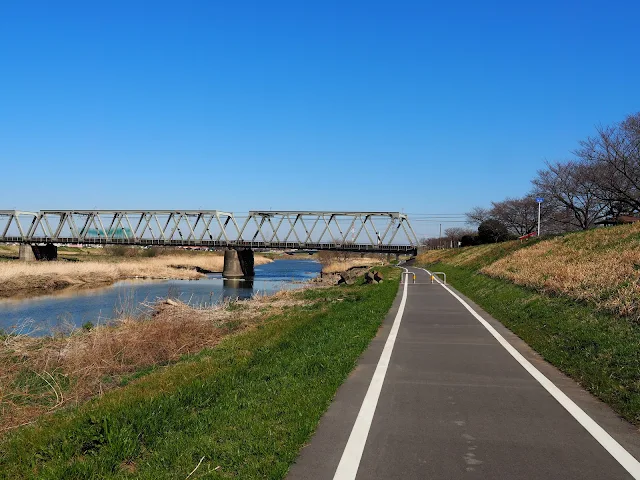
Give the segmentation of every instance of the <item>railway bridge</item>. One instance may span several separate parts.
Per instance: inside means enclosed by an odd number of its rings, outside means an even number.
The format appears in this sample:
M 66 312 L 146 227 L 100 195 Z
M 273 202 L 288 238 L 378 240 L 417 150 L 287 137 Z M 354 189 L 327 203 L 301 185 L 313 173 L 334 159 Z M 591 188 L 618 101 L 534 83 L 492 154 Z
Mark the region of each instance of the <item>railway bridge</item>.
M 253 276 L 253 253 L 254 249 L 303 250 L 329 250 L 368 253 L 417 254 L 418 240 L 406 214 L 394 212 L 317 211 L 252 211 L 242 215 L 215 210 L 43 210 L 36 212 L 13 210 L 0 210 L 0 243 L 20 244 L 20 257 L 23 261 L 57 259 L 57 246 L 73 244 L 88 245 L 117 245 L 173 247 L 188 246 L 225 250 L 225 278 Z

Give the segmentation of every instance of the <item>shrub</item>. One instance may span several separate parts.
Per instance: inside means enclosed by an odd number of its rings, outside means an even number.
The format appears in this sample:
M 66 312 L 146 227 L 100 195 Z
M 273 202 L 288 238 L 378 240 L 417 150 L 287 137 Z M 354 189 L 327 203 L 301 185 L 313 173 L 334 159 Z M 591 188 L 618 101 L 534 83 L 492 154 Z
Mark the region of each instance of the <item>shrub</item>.
M 465 235 L 461 237 L 460 242 L 460 246 L 462 247 L 473 246 L 478 244 L 478 236 L 476 235 Z
M 495 243 L 504 241 L 509 239 L 509 234 L 505 225 L 498 220 L 490 219 L 481 223 L 478 228 L 478 238 L 481 243 Z

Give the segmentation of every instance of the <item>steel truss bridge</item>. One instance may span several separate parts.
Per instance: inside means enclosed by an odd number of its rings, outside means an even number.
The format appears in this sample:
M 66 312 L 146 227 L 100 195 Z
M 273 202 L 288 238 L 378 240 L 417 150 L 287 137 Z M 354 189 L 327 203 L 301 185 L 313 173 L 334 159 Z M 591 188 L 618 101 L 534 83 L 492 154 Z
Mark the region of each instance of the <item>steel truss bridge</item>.
M 44 210 L 37 212 L 10 210 L 0 210 L 0 243 L 167 246 L 187 246 L 217 248 L 302 249 L 389 253 L 415 253 L 419 243 L 406 214 L 395 212 L 263 211 L 250 211 L 248 215 L 236 216 L 232 213 L 212 210 Z

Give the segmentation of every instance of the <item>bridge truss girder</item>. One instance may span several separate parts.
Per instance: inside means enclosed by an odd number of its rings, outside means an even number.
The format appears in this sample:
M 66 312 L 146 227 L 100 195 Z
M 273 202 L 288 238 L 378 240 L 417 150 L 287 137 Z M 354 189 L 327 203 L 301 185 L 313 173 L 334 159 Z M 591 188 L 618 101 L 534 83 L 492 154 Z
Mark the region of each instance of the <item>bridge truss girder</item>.
M 241 230 L 241 237 L 250 221 L 254 221 L 256 228 L 252 240 L 256 240 L 259 235 L 263 242 L 288 242 L 292 235 L 299 244 L 304 245 L 311 243 L 323 243 L 347 246 L 351 244 L 366 244 L 374 246 L 392 245 L 398 234 L 402 230 L 409 245 L 417 245 L 418 241 L 406 215 L 400 213 L 386 212 L 346 212 L 300 211 L 251 211 Z M 378 220 L 377 226 L 374 219 Z M 303 233 L 298 228 L 302 227 Z
M 35 212 L 0 210 L 0 242 L 110 244 L 147 245 L 270 248 L 293 249 L 319 249 L 390 252 L 409 251 L 417 247 L 418 241 L 406 215 L 392 212 L 250 211 L 242 223 L 233 213 L 211 210 L 46 210 Z

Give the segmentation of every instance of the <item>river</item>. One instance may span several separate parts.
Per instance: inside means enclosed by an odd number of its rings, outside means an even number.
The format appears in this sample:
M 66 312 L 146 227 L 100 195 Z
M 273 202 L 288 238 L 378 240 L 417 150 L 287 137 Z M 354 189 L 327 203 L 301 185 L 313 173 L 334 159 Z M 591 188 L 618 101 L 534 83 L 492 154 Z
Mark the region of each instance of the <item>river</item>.
M 255 276 L 252 281 L 242 280 L 224 280 L 220 274 L 211 274 L 201 280 L 121 281 L 107 287 L 86 290 L 66 290 L 50 295 L 24 299 L 0 299 L 0 329 L 6 332 L 16 332 L 34 335 L 43 335 L 59 330 L 66 331 L 73 327 L 79 327 L 90 321 L 93 325 L 105 323 L 125 313 L 133 315 L 140 315 L 149 311 L 148 305 L 162 299 L 171 298 L 196 306 L 210 305 L 226 298 L 235 298 L 246 299 L 255 294 L 272 294 L 280 290 L 301 287 L 302 283 L 319 275 L 322 266 L 316 261 L 292 259 L 284 259 L 255 267 Z

